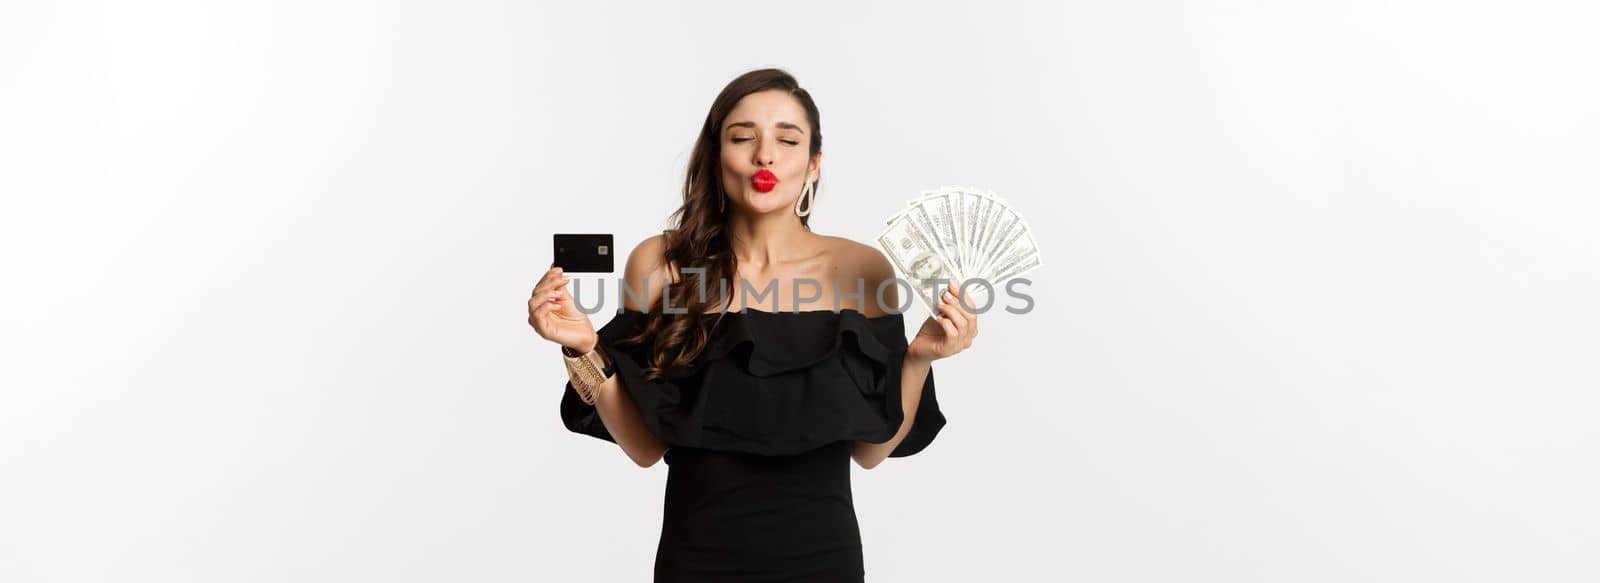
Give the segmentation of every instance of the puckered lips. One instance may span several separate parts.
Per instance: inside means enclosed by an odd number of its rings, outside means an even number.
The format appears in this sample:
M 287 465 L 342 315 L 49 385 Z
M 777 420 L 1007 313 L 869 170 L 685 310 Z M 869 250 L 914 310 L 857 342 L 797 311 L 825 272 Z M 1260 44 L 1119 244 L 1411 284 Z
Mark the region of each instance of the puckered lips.
M 760 169 L 751 178 L 752 186 L 758 191 L 763 193 L 770 192 L 780 180 L 770 171 L 765 169 Z

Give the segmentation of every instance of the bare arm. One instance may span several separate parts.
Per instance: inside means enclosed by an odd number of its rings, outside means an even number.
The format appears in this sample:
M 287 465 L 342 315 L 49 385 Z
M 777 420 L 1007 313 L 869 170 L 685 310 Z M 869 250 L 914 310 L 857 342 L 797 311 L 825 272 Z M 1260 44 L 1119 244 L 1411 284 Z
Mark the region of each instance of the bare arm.
M 858 465 L 865 469 L 872 469 L 887 458 L 909 433 L 921 400 L 924 384 L 931 368 L 931 362 L 926 362 L 906 359 L 902 367 L 901 383 L 902 405 L 905 415 L 904 420 L 896 433 L 889 441 L 882 443 L 874 443 L 858 440 L 853 445 L 852 456 Z
M 641 468 L 652 467 L 665 453 L 667 446 L 648 430 L 636 403 L 623 385 L 620 375 L 613 374 L 596 389 L 595 408 L 607 431 L 628 457 Z M 625 270 L 625 284 L 634 290 L 645 289 L 644 299 L 640 300 L 628 294 L 623 294 L 627 307 L 637 311 L 647 311 L 649 305 L 660 298 L 662 284 L 668 273 L 664 260 L 664 242 L 660 234 L 644 240 L 630 253 Z
M 909 433 L 921 400 L 923 387 L 931 366 L 931 361 L 921 361 L 908 358 L 903 362 L 901 372 L 901 405 L 905 414 L 904 420 L 894 436 L 886 442 L 878 443 L 857 440 L 852 446 L 852 457 L 863 469 L 872 469 L 887 458 Z M 868 290 L 876 290 L 883 282 L 893 279 L 894 271 L 887 258 L 875 249 L 861 245 L 858 249 L 859 264 L 855 272 L 861 273 Z M 875 317 L 883 315 L 887 306 L 899 306 L 898 285 L 888 285 L 884 290 L 884 305 L 877 305 L 877 297 L 863 299 L 864 311 L 868 316 Z
M 852 457 L 863 469 L 872 469 L 887 458 L 908 435 L 913 427 L 933 361 L 959 352 L 970 345 L 977 332 L 977 316 L 962 309 L 954 294 L 959 293 L 956 284 L 952 280 L 938 308 L 943 317 L 939 320 L 929 319 L 924 321 L 915 338 L 909 343 L 901 367 L 901 405 L 904 416 L 902 423 L 892 438 L 882 444 L 858 440 L 852 445 Z M 872 289 L 893 278 L 894 272 L 887 259 L 879 252 L 873 249 L 863 254 L 866 258 L 861 272 L 866 274 L 865 280 L 873 285 Z M 883 287 L 885 306 L 879 306 L 867 301 L 868 315 L 880 314 L 886 306 L 898 306 L 898 284 Z
M 624 388 L 618 375 L 613 375 L 597 388 L 594 405 L 606 429 L 620 447 L 632 461 L 642 468 L 652 467 L 662 457 L 668 447 L 646 429 L 636 404 Z

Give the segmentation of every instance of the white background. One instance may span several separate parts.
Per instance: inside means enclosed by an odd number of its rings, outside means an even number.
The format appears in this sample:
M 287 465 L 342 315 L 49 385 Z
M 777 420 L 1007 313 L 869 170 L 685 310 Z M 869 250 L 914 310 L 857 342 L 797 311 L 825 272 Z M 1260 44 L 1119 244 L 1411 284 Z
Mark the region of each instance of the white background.
M 720 87 L 749 68 L 783 66 L 815 94 L 823 115 L 824 173 L 813 227 L 865 242 L 906 198 L 946 182 L 996 190 L 1029 217 L 1044 251 L 1029 316 L 991 313 L 974 348 L 935 366 L 948 427 L 924 453 L 853 473 L 870 581 L 1593 581 L 1600 578 L 1600 445 L 1597 441 L 1600 268 L 1596 11 L 1584 2 L 1264 2 L 694 3 L 322 2 L 8 2 L 0 12 L 0 251 L 3 255 L 3 390 L 0 394 L 0 581 L 648 581 L 667 465 L 639 470 L 614 445 L 565 431 L 556 412 L 565 376 L 555 350 L 526 326 L 525 301 L 556 232 L 613 232 L 625 248 L 666 226 L 696 129 Z

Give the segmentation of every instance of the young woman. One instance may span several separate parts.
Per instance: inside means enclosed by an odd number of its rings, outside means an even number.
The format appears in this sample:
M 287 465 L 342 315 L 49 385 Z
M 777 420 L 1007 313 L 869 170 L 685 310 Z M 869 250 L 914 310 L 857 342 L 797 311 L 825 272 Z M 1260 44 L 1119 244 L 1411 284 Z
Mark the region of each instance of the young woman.
M 934 393 L 931 363 L 969 348 L 978 330 L 978 318 L 960 305 L 953 282 L 941 300 L 942 318 L 928 318 L 907 343 L 893 269 L 875 248 L 811 231 L 808 224 L 820 171 L 821 137 L 818 111 L 809 94 L 781 69 L 747 72 L 725 87 L 710 108 L 689 163 L 682 206 L 672 215 L 676 228 L 645 240 L 630 253 L 625 270 L 624 310 L 597 332 L 573 301 L 560 268 L 550 268 L 536 284 L 529 302 L 530 324 L 541 337 L 561 345 L 569 374 L 560 412 L 569 430 L 614 442 L 641 468 L 664 458 L 669 465 L 662 530 L 655 563 L 655 581 L 863 581 L 861 541 L 850 490 L 850 459 L 870 470 L 889 457 L 909 456 L 927 447 L 945 423 Z

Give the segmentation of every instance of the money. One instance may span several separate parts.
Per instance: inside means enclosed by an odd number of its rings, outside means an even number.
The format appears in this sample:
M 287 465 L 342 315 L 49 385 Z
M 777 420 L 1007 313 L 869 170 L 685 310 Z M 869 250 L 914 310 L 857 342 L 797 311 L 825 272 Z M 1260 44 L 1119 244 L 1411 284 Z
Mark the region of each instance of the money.
M 953 267 L 957 265 L 947 251 L 957 248 L 954 229 L 950 222 L 949 203 L 943 195 L 926 200 L 923 204 L 915 204 L 906 209 L 911 215 L 914 226 L 922 232 L 924 236 L 934 244 L 935 250 L 946 264 Z
M 986 257 L 984 252 L 993 237 L 997 228 L 996 222 L 1006 209 L 1006 205 L 995 194 L 985 191 L 978 191 L 979 196 L 985 201 L 980 207 L 981 211 L 976 240 L 972 250 L 974 271 L 981 273 L 984 267 Z
M 894 217 L 878 238 L 878 244 L 898 271 L 903 274 L 912 286 L 911 293 L 918 297 L 931 314 L 937 314 L 935 297 L 944 290 L 942 281 L 956 279 L 952 266 L 948 264 L 941 251 L 911 219 L 912 213 L 903 212 Z
M 945 281 L 974 282 L 965 288 L 975 306 L 986 305 L 986 288 L 973 280 L 982 279 L 991 288 L 998 288 L 1010 279 L 1029 273 L 1042 265 L 1038 249 L 1027 221 L 1002 197 L 992 192 L 964 185 L 948 185 L 924 191 L 888 220 L 877 242 L 898 270 L 915 288 L 914 292 L 931 314 L 938 318 L 937 300 Z
M 980 261 L 980 271 L 985 268 L 991 266 L 995 258 L 1005 246 L 1013 241 L 1015 236 L 1019 235 L 1025 228 L 1024 224 L 1019 215 L 1009 208 L 1002 208 L 1000 212 L 996 213 L 996 219 L 991 235 L 979 251 Z

